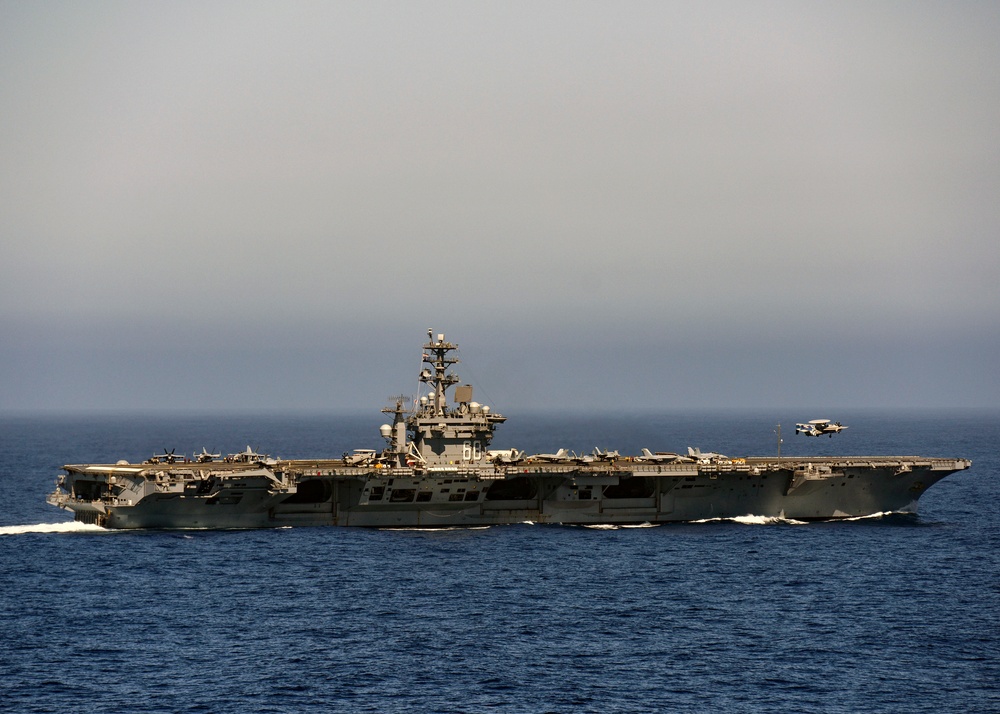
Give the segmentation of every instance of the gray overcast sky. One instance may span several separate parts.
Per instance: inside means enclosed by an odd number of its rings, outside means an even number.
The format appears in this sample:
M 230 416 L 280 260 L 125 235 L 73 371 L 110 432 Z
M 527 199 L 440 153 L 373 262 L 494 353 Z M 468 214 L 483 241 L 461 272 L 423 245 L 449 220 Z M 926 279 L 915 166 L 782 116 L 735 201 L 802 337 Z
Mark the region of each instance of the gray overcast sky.
M 640 408 L 752 406 L 995 406 L 1000 404 L 1000 6 L 994 2 L 93 2 L 0 2 L 0 409 L 380 408 L 389 394 L 414 391 L 420 346 L 429 326 L 462 344 L 464 361 L 457 371 L 507 410 L 549 406 Z

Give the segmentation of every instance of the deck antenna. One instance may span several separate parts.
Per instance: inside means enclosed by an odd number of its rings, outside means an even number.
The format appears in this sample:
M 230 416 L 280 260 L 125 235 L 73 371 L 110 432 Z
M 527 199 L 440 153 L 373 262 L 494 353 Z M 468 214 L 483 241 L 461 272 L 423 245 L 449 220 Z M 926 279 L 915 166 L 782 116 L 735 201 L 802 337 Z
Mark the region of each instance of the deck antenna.
M 776 427 L 775 433 L 777 434 L 777 457 L 780 458 L 781 456 L 781 446 L 782 442 L 781 433 L 781 426 L 779 422 Z

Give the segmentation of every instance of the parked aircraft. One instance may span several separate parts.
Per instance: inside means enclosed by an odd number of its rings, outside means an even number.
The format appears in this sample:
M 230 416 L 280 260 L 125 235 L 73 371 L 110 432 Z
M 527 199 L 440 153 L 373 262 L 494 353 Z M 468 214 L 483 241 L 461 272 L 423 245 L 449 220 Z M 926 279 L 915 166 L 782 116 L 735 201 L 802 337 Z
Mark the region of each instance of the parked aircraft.
M 598 447 L 595 447 L 592 453 L 593 456 L 596 461 L 613 461 L 620 458 L 620 453 L 616 450 L 602 450 Z
M 561 448 L 555 453 L 549 453 L 535 454 L 528 457 L 528 459 L 534 461 L 551 462 L 564 461 L 572 459 L 570 452 L 566 448 Z
M 218 458 L 222 455 L 218 453 L 213 454 L 208 452 L 207 453 L 207 449 L 203 447 L 202 453 L 195 455 L 195 461 L 198 463 L 206 463 Z
M 634 461 L 654 463 L 671 463 L 686 462 L 692 460 L 689 458 L 673 452 L 658 452 L 654 453 L 646 448 L 642 448 L 640 456 L 634 457 Z
M 241 463 L 273 463 L 276 461 L 266 454 L 260 454 L 256 452 L 248 445 L 245 451 L 233 454 L 229 454 L 226 459 L 228 462 Z
M 155 464 L 162 463 L 173 464 L 179 460 L 183 461 L 185 457 L 176 455 L 175 454 L 175 448 L 168 451 L 165 447 L 162 454 L 155 454 L 149 459 L 147 463 Z
M 496 450 L 489 450 L 486 452 L 487 458 L 498 464 L 513 464 L 518 462 L 525 457 L 524 453 L 515 448 L 510 449 Z
M 715 452 L 701 452 L 700 448 L 688 446 L 688 456 L 695 461 L 701 463 L 708 463 L 713 461 L 728 460 L 729 457 Z

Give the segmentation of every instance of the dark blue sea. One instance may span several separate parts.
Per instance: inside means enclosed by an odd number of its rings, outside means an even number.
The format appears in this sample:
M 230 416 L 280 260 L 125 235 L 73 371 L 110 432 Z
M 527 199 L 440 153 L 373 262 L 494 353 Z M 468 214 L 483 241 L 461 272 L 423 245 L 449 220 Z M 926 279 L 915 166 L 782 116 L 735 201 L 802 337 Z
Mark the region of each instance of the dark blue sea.
M 358 447 L 379 448 L 381 415 L 89 416 L 0 417 L 0 711 L 7 712 L 737 712 L 1000 712 L 1000 498 L 1000 412 L 611 414 L 583 417 L 531 414 L 514 417 L 500 429 L 493 447 L 545 451 L 558 449 L 683 450 L 690 445 L 735 456 L 772 455 L 777 449 L 776 423 L 783 423 L 782 454 L 895 454 L 972 458 L 972 470 L 950 476 L 923 495 L 918 516 L 894 515 L 837 523 L 716 522 L 619 529 L 524 525 L 467 530 L 405 531 L 310 528 L 244 531 L 113 532 L 65 528 L 71 516 L 44 503 L 62 464 L 144 459 L 161 450 L 236 452 L 247 447 L 282 457 L 333 456 Z M 794 421 L 822 416 L 840 419 L 851 428 L 831 439 L 794 436 Z

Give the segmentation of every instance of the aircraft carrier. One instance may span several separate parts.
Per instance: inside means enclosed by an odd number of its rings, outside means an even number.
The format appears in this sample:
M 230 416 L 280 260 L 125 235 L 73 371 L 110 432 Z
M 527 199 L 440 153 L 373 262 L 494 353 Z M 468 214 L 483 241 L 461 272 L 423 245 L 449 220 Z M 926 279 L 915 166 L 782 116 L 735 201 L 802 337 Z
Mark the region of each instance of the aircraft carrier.
M 971 466 L 969 459 L 904 456 L 800 457 L 730 457 L 689 449 L 687 454 L 648 452 L 632 456 L 599 451 L 581 456 L 564 451 L 529 455 L 515 449 L 491 450 L 494 432 L 507 418 L 472 400 L 472 389 L 451 372 L 456 346 L 430 331 L 423 350 L 418 395 L 411 400 L 401 397 L 385 412 L 393 418 L 379 429 L 387 445 L 381 451 L 361 449 L 338 458 L 278 460 L 248 450 L 222 459 L 211 453 L 184 459 L 167 452 L 140 464 L 67 465 L 47 503 L 74 512 L 76 520 L 116 529 L 251 528 L 322 525 L 397 528 L 425 528 L 525 523 L 634 525 L 751 516 L 801 520 L 843 519 L 893 512 L 915 512 L 919 497 L 940 479 Z

